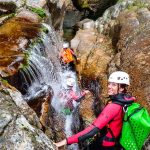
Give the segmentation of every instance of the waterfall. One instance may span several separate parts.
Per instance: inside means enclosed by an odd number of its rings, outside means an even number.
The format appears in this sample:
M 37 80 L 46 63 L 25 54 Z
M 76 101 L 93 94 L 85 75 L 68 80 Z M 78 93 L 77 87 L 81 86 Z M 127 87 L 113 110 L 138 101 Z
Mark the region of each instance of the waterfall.
M 66 88 L 66 81 L 68 76 L 75 79 L 75 83 L 73 87 L 73 91 L 78 95 L 80 94 L 80 90 L 78 84 L 77 78 L 76 77 L 76 73 L 71 71 L 66 71 L 68 70 L 64 71 L 62 75 L 61 76 L 61 88 Z M 63 113 L 61 112 L 64 107 L 67 100 L 68 99 L 58 97 L 57 95 L 59 95 L 60 89 L 56 92 L 58 92 L 55 96 L 52 101 L 52 105 L 58 113 Z M 71 129 L 74 119 L 74 117 L 73 112 L 69 115 L 64 115 L 65 121 L 64 131 L 66 135 L 66 137 L 68 137 L 74 134 L 72 131 L 72 127 Z M 68 145 L 67 150 L 78 150 L 79 148 L 78 149 L 78 144 L 73 144 L 69 146 Z M 76 107 L 80 104 L 74 101 L 73 100 L 74 110 L 75 112 Z
M 52 28 L 46 24 L 43 24 L 43 27 L 47 29 L 49 33 L 42 32 L 40 36 L 40 40 L 38 42 L 32 41 L 33 42 L 37 43 L 35 44 L 29 48 L 29 54 L 28 63 L 29 65 L 23 68 L 20 72 L 21 75 L 24 82 L 23 84 L 26 85 L 26 92 L 24 95 L 24 99 L 25 97 L 26 101 L 31 101 L 38 97 L 42 92 L 47 92 L 50 86 L 53 90 L 53 97 L 51 103 L 56 112 L 61 113 L 62 108 L 64 107 L 64 103 L 65 99 L 62 99 L 58 97 L 59 93 L 62 88 L 66 88 L 66 81 L 68 76 L 69 76 L 75 79 L 75 84 L 73 88 L 74 91 L 79 95 L 80 91 L 78 86 L 78 82 L 76 78 L 76 73 L 68 70 L 62 70 L 61 67 L 60 62 L 58 58 L 60 48 L 62 47 L 61 42 Z M 72 113 L 71 115 L 65 116 L 64 115 L 65 123 L 64 130 L 67 137 L 73 134 L 71 130 L 71 125 L 73 121 L 73 118 Z M 76 144 L 67 149 L 72 149 L 76 150 L 78 149 L 78 145 Z M 77 102 L 72 103 L 76 109 L 77 105 Z
M 34 97 L 38 89 L 45 90 L 45 86 L 49 87 L 47 86 L 53 87 L 54 93 L 55 91 L 55 89 L 59 88 L 61 82 L 60 79 L 61 73 L 61 69 L 58 57 L 59 50 L 61 47 L 61 43 L 62 43 L 57 36 L 53 28 L 52 28 L 48 25 L 44 23 L 43 26 L 44 29 L 45 27 L 47 31 L 48 29 L 48 33 L 42 32 L 41 33 L 40 37 L 38 42 L 34 41 L 32 41 L 32 43 L 36 43 L 28 49 L 29 53 L 28 63 L 29 65 L 21 70 L 20 73 L 26 86 L 26 93 L 24 96 L 26 100 L 30 100 L 31 97 Z
M 61 110 L 63 106 L 62 107 L 64 99 L 61 100 L 58 96 L 60 91 L 61 91 L 62 88 L 66 88 L 66 81 L 68 76 L 69 76 L 75 79 L 75 81 L 76 81 L 74 86 L 73 89 L 75 91 L 79 91 L 78 88 L 77 79 L 76 78 L 76 74 L 74 72 L 70 71 L 66 71 L 62 73 L 61 72 L 60 78 L 61 86 L 60 87 L 56 87 L 55 91 L 56 93 L 55 92 L 54 97 L 52 101 L 52 105 L 56 110 L 59 114 Z M 59 102 L 63 101 L 62 102 L 62 103 Z

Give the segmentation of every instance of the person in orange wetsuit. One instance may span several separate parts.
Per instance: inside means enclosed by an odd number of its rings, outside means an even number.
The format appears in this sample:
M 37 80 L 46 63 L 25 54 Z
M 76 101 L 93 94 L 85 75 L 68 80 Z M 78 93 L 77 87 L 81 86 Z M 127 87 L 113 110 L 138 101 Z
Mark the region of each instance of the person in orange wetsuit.
M 64 42 L 63 44 L 63 48 L 60 52 L 59 54 L 59 58 L 61 63 L 62 69 L 66 70 L 70 70 L 75 71 L 75 62 L 79 61 L 78 60 L 75 54 L 73 49 L 69 48 L 69 43 L 68 42 Z
M 101 132 L 103 128 L 107 127 L 107 131 L 104 135 L 99 137 L 99 142 L 95 148 L 95 149 L 100 150 L 115 150 L 116 145 L 118 137 L 119 137 L 121 132 L 123 121 L 123 112 L 122 107 L 126 104 L 131 104 L 135 99 L 135 98 L 127 94 L 127 88 L 130 84 L 129 79 L 129 75 L 125 72 L 121 71 L 117 71 L 112 73 L 109 77 L 108 82 L 108 94 L 111 101 L 105 106 L 103 110 L 90 126 L 86 128 L 82 131 L 57 143 L 54 143 L 58 148 L 62 146 L 67 144 L 68 145 L 85 141 L 85 140 L 90 138 Z

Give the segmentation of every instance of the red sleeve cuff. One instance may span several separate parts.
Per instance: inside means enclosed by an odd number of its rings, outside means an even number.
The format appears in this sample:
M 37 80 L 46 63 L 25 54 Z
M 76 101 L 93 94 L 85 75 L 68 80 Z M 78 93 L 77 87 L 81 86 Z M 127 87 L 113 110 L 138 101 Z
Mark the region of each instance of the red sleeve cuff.
M 67 140 L 67 145 L 73 144 L 74 143 L 78 143 L 78 138 L 73 137 L 75 136 L 70 136 L 72 137 L 69 137 L 65 140 Z

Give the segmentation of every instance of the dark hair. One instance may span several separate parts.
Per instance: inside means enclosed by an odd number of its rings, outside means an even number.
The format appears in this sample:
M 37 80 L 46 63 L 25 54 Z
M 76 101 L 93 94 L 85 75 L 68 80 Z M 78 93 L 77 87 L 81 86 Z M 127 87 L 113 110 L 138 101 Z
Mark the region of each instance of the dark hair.
M 120 88 L 121 88 L 125 89 L 121 92 L 126 93 L 127 93 L 127 89 L 128 85 L 124 84 L 120 84 Z

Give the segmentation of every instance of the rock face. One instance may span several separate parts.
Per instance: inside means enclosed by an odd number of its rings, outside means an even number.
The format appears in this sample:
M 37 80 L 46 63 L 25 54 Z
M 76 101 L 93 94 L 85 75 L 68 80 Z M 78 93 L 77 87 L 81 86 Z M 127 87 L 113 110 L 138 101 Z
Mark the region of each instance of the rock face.
M 110 1 L 112 0 L 73 0 L 73 3 L 76 8 L 81 11 L 84 10 L 85 12 L 84 17 L 92 18 L 96 19 L 94 18 L 98 18 L 97 17 L 102 15 L 105 9 L 106 9 L 112 5 L 116 3 L 116 0 Z
M 0 145 L 0 149 L 16 150 L 35 149 L 39 150 L 44 149 L 55 149 L 50 139 L 52 136 L 52 133 L 47 133 L 47 128 L 45 128 L 45 133 L 41 131 L 43 130 L 42 126 L 47 127 L 47 122 L 45 121 L 49 116 L 49 107 L 52 94 L 48 92 L 41 98 L 43 103 L 40 103 L 42 112 L 34 112 L 27 104 L 23 99 L 21 93 L 16 90 L 9 85 L 5 87 L 1 81 L 3 77 L 7 78 L 16 75 L 19 69 L 28 66 L 29 50 L 35 43 L 36 39 L 39 39 L 40 32 L 49 34 L 48 27 L 48 23 L 46 27 L 47 21 L 50 25 L 52 23 L 50 19 L 50 14 L 47 10 L 42 8 L 47 4 L 45 0 L 40 0 L 36 1 L 28 0 L 27 1 L 21 0 L 2 0 L 0 3 L 0 60 L 0 117 L 0 130 L 1 136 Z M 58 3 L 60 12 L 63 5 L 64 1 L 47 1 L 53 3 L 56 7 Z M 54 30 L 50 29 L 50 33 L 52 37 L 50 42 L 54 44 L 50 46 L 55 45 L 53 38 L 55 38 L 56 34 Z M 61 28 L 62 20 L 56 26 Z M 18 79 L 17 78 L 12 81 L 15 84 Z M 59 39 L 55 39 L 58 44 Z M 42 113 L 38 116 L 35 114 Z M 51 137 L 46 136 L 46 134 L 51 136 Z M 61 19 L 64 17 L 60 15 Z M 57 46 L 57 51 L 59 49 Z M 22 84 L 18 82 L 20 85 Z M 38 41 L 41 42 L 41 40 Z
M 1 57 L 0 62 L 0 73 L 2 77 L 6 77 L 12 75 L 13 75 L 17 72 L 21 65 L 22 64 L 26 65 L 26 54 L 24 51 L 27 47 L 29 43 L 29 39 L 30 40 L 34 38 L 38 35 L 40 28 L 40 24 L 31 22 L 32 21 L 22 18 L 18 17 L 11 19 L 4 24 L 5 25 L 0 26 L 0 43 L 1 41 L 0 49 L 0 53 Z
M 130 89 L 133 94 L 137 97 L 138 102 L 145 106 L 150 111 L 149 106 L 150 104 L 149 99 L 150 95 L 149 90 L 150 89 L 149 85 L 150 81 L 149 74 L 150 70 L 149 69 L 150 62 L 149 49 L 149 21 L 150 12 L 147 8 L 150 4 L 143 2 L 136 3 L 135 1 L 126 1 L 123 3 L 119 3 L 109 9 L 105 12 L 103 17 L 101 17 L 95 22 L 95 26 L 101 34 L 98 34 L 97 31 L 94 31 L 93 26 L 91 29 L 80 29 L 75 37 L 71 42 L 72 48 L 75 49 L 79 58 L 82 58 L 80 64 L 77 65 L 79 75 L 86 76 L 93 76 L 99 77 L 101 84 L 103 88 L 102 94 L 106 95 L 106 87 L 107 75 L 113 71 L 117 70 L 121 70 L 125 71 L 129 73 L 131 77 L 131 84 Z M 82 28 L 83 24 L 82 26 L 79 22 L 80 27 Z
M 52 0 L 51 0 L 47 2 L 47 4 L 49 11 L 51 15 L 51 20 L 53 27 L 57 30 L 61 30 L 63 25 L 64 16 L 68 5 L 71 3 L 70 0 L 58 0 L 57 2 Z
M 71 42 L 71 46 L 75 49 L 78 57 L 81 58 L 80 64 L 77 65 L 78 72 L 80 77 L 82 78 L 90 76 L 98 77 L 100 79 L 100 83 L 103 88 L 101 95 L 105 97 L 107 93 L 106 90 L 107 75 L 114 71 L 119 70 L 125 71 L 130 74 L 131 80 L 131 85 L 129 91 L 136 97 L 138 102 L 143 106 L 150 112 L 150 78 L 150 42 L 150 19 L 149 3 L 146 3 L 146 1 L 141 1 L 137 2 L 133 1 L 126 1 L 123 3 L 118 4 L 106 11 L 103 17 L 101 17 L 95 22 L 95 26 L 101 34 L 98 34 L 93 28 L 89 29 L 80 29 L 75 37 Z M 143 148 L 144 149 L 149 149 L 149 138 Z M 118 7 L 120 9 L 114 9 Z M 81 28 L 84 25 L 80 25 Z
M 104 13 L 104 15 L 94 22 L 93 20 L 87 20 L 79 23 L 80 29 L 75 37 L 71 42 L 71 45 L 77 54 L 78 58 L 80 58 L 80 62 L 77 66 L 77 70 L 79 77 L 79 79 L 84 77 L 98 79 L 99 83 L 103 88 L 101 92 L 101 96 L 106 96 L 107 80 L 107 75 L 113 71 L 118 70 L 127 71 L 131 76 L 131 81 L 132 83 L 130 89 L 133 94 L 137 96 L 138 103 L 139 102 L 150 110 L 150 84 L 149 86 L 150 80 L 150 49 L 149 45 L 150 31 L 150 13 L 149 11 L 150 5 L 143 3 L 149 0 L 140 1 L 134 0 L 127 1 L 120 2 L 116 5 Z M 3 1 L 0 2 L 0 15 L 4 15 L 0 20 L 1 25 L 0 30 L 0 41 L 1 39 L 0 52 L 1 56 L 0 63 L 0 74 L 4 77 L 12 75 L 16 73 L 26 57 L 24 51 L 31 40 L 38 36 L 41 21 L 46 21 L 53 25 L 56 30 L 61 30 L 66 7 L 69 1 L 60 0 L 56 1 L 54 0 L 48 1 L 42 0 L 36 1 L 29 0 L 25 1 L 19 0 L 13 0 Z M 31 149 L 54 149 L 52 143 L 44 133 L 40 129 L 42 128 L 39 119 L 33 110 L 31 110 L 24 100 L 19 92 L 9 87 L 5 88 L 1 83 L 0 98 L 0 130 L 1 136 L 0 145 L 0 149 L 14 149 L 18 150 Z M 79 110 L 86 127 L 95 117 L 94 114 L 93 105 L 94 101 L 91 95 L 81 102 Z M 99 2 L 106 4 L 111 1 L 78 1 L 78 3 L 82 4 L 84 10 L 88 10 L 91 14 L 98 11 L 100 5 Z M 55 119 L 50 122 L 53 128 L 55 123 L 59 123 L 55 129 L 54 127 L 56 138 L 59 141 L 66 136 L 62 133 L 62 124 L 65 123 L 58 118 L 56 113 Z M 47 113 L 50 95 L 44 98 L 46 100 L 44 104 L 47 109 L 45 109 L 45 113 L 41 121 L 45 125 L 44 118 L 47 118 Z M 46 12 L 48 17 L 42 20 L 40 15 L 45 15 L 42 9 L 36 9 L 44 7 L 48 7 L 50 14 Z M 22 20 L 21 24 L 13 25 L 9 23 L 19 21 Z M 35 12 L 28 9 L 31 7 L 36 7 Z M 16 19 L 9 17 L 14 17 L 12 13 L 16 13 Z M 54 113 L 51 107 L 50 114 Z M 42 96 L 38 100 L 44 100 Z M 29 25 L 31 25 L 31 29 L 29 29 Z M 10 19 L 9 22 L 6 20 Z M 26 7 L 22 9 L 25 5 Z
M 42 131 L 38 129 L 39 124 L 38 119 L 36 115 L 26 103 L 22 98 L 21 95 L 18 91 L 14 91 L 14 89 L 11 89 L 7 87 L 2 86 L 3 88 L 0 92 L 0 130 L 1 138 L 0 145 L 0 149 L 14 150 L 37 149 L 45 149 L 50 150 L 55 149 L 52 143 L 49 139 Z M 26 115 L 29 113 L 31 115 Z
M 79 112 L 82 119 L 84 123 L 85 128 L 86 127 L 90 124 L 92 123 L 90 122 L 94 122 L 92 121 L 96 118 L 95 114 L 94 105 L 94 98 L 91 93 L 87 95 L 85 99 L 85 100 L 82 101 L 79 107 Z
M 81 75 L 84 79 L 84 76 L 87 77 L 99 78 L 102 83 L 103 81 L 104 90 L 106 87 L 106 78 L 107 78 L 106 74 L 107 66 L 111 59 L 113 55 L 111 44 L 111 41 L 106 37 L 101 34 L 98 34 L 95 29 L 84 29 L 86 30 L 80 29 L 77 33 L 75 37 L 71 42 L 71 44 L 72 48 L 76 51 L 78 59 L 79 58 L 80 58 L 80 62 L 81 63 L 77 64 L 77 71 L 79 75 L 79 78 Z
M 118 19 L 120 23 L 121 28 L 120 32 L 120 36 L 118 38 L 117 48 L 120 53 L 120 64 L 117 64 L 120 69 L 125 70 L 131 75 L 131 85 L 130 89 L 133 94 L 137 96 L 137 100 L 146 107 L 150 110 L 148 106 L 150 105 L 150 100 L 149 102 L 150 95 L 149 90 L 150 92 L 150 84 L 149 86 L 150 80 L 149 76 L 150 74 L 150 66 L 149 68 L 150 62 L 150 47 L 149 49 L 150 41 L 149 42 L 150 34 L 150 27 L 149 29 L 150 23 L 149 25 L 150 19 L 150 12 L 148 9 L 145 8 L 138 10 L 137 13 L 130 11 L 125 11 L 121 13 Z

